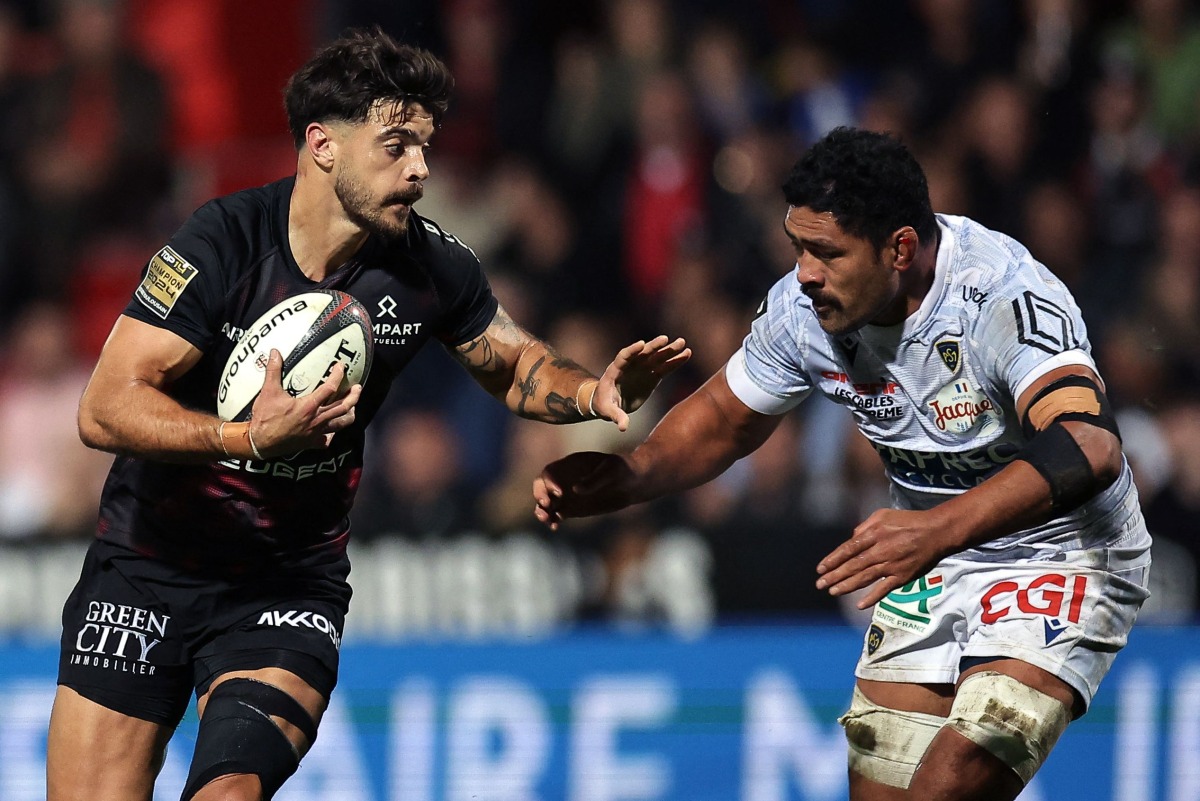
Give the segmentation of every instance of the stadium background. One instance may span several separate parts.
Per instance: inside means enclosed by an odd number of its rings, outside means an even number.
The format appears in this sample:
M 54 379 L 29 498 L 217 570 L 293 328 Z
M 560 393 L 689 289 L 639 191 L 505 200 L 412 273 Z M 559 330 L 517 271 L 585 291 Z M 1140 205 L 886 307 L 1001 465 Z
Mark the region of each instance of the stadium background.
M 38 799 L 59 611 L 89 536 L 107 457 L 85 451 L 74 434 L 74 405 L 100 346 L 148 257 L 204 199 L 288 174 L 295 165 L 281 110 L 281 84 L 315 46 L 348 25 L 371 24 L 438 52 L 456 73 L 458 95 L 429 155 L 433 174 L 420 210 L 473 247 L 512 316 L 597 372 L 623 342 L 661 332 L 686 336 L 697 354 L 622 436 L 601 422 L 561 429 L 514 420 L 440 353 L 430 350 L 403 376 L 376 427 L 356 517 L 352 608 L 336 714 L 283 799 L 830 799 L 845 796 L 842 744 L 833 720 L 846 702 L 863 617 L 814 591 L 812 566 L 886 497 L 877 458 L 838 409 L 814 400 L 792 415 L 766 446 L 707 487 L 673 500 L 569 527 L 556 537 L 534 526 L 528 485 L 543 463 L 571 450 L 626 448 L 733 352 L 764 290 L 791 266 L 778 183 L 802 148 L 833 125 L 852 124 L 900 133 L 927 169 L 936 211 L 968 214 L 1023 241 L 1076 293 L 1115 406 L 1155 540 L 1154 596 L 1091 714 L 1074 726 L 1024 799 L 1200 800 L 1200 646 L 1195 635 L 1200 506 L 1200 13 L 1186 0 L 742 0 L 512 0 L 0 0 L 0 116 L 9 140 L 0 153 L 0 732 L 0 799 Z M 159 798 L 176 797 L 195 721 L 186 722 L 170 755 Z

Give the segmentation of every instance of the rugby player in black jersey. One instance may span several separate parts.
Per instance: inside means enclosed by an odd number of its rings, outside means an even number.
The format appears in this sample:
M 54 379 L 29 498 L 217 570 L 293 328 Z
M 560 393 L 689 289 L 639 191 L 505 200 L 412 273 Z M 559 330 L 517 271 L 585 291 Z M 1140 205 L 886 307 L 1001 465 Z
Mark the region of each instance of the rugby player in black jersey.
M 473 251 L 413 210 L 429 175 L 425 154 L 454 84 L 443 63 L 426 51 L 398 44 L 379 31 L 353 31 L 319 52 L 288 82 L 286 106 L 298 157 L 296 177 L 214 200 L 200 208 L 149 262 L 141 284 L 111 333 L 80 404 L 79 429 L 85 444 L 118 454 L 101 498 L 97 539 L 89 550 L 79 583 L 65 605 L 58 691 L 49 727 L 48 801 L 149 801 L 164 750 L 194 690 L 201 721 L 184 801 L 270 799 L 309 748 L 337 677 L 339 640 L 348 604 L 347 517 L 360 477 L 365 428 L 380 407 L 392 381 L 425 343 L 437 339 L 491 393 L 519 415 L 556 424 L 601 417 L 624 427 L 663 377 L 690 357 L 684 342 L 662 336 L 623 348 L 601 377 L 595 377 L 522 329 L 497 303 Z M 249 423 L 222 423 L 214 413 L 220 373 L 243 329 L 282 298 L 313 289 L 337 289 L 357 297 L 371 313 L 377 341 L 370 376 L 342 397 L 340 364 L 312 394 L 294 399 L 281 384 L 281 356 L 273 351 Z

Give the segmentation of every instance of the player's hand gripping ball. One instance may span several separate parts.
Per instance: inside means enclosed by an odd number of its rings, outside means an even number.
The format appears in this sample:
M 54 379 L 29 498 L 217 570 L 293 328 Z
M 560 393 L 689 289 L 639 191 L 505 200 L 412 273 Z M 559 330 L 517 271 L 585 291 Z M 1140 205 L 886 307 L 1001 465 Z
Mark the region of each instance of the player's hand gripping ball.
M 347 393 L 352 385 L 365 383 L 373 359 L 373 333 L 369 314 L 360 302 L 348 294 L 335 290 L 316 290 L 287 298 L 267 311 L 250 326 L 236 344 L 222 372 L 217 392 L 217 414 L 226 421 L 243 421 L 248 419 L 254 401 L 262 388 L 267 360 L 272 349 L 278 350 L 283 357 L 282 384 L 289 394 L 299 397 L 313 391 L 340 361 L 346 369 L 338 396 Z

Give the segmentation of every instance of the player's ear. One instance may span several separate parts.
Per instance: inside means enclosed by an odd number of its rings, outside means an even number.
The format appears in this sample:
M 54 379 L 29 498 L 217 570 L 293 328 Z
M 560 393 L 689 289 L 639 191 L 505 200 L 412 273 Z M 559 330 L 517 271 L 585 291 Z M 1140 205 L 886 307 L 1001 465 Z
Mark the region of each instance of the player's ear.
M 910 226 L 905 226 L 892 233 L 888 246 L 893 255 L 893 265 L 898 269 L 907 269 L 915 260 L 920 243 L 919 237 L 915 229 Z
M 316 164 L 323 170 L 328 171 L 332 169 L 336 147 L 332 132 L 325 124 L 314 122 L 308 125 L 305 131 L 305 149 Z

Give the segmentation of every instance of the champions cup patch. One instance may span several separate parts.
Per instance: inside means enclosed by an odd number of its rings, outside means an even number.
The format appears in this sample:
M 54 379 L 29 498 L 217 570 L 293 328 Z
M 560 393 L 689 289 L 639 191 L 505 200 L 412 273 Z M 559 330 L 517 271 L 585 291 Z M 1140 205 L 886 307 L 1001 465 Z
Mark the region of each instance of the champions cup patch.
M 928 629 L 932 622 L 931 610 L 936 604 L 944 589 L 943 580 L 940 574 L 930 574 L 907 584 L 893 591 L 877 604 L 873 616 L 873 620 L 891 627 L 922 633 Z M 882 631 L 875 648 L 882 643 Z M 868 639 L 868 649 L 871 643 Z
M 934 416 L 934 422 L 938 430 L 961 434 L 966 434 L 979 427 L 979 434 L 986 434 L 998 427 L 1000 422 L 1000 417 L 993 402 L 981 391 L 973 387 L 965 377 L 943 387 L 929 404 Z
M 145 277 L 136 290 L 135 296 L 160 318 L 166 319 L 183 291 L 198 273 L 196 269 L 168 245 L 152 257 L 148 265 Z

